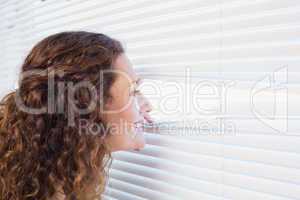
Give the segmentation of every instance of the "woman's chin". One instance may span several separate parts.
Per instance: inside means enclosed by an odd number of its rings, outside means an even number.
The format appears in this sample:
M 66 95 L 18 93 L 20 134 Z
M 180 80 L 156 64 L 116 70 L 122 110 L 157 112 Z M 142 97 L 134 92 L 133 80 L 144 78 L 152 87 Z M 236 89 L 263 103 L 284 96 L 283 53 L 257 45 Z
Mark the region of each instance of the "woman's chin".
M 143 149 L 146 145 L 145 136 L 144 138 L 144 133 L 139 131 L 135 133 L 137 134 L 136 135 L 134 139 L 134 150 L 138 150 L 138 151 Z
M 107 137 L 107 142 L 109 145 L 112 152 L 119 151 L 133 150 L 137 150 L 137 151 L 141 150 L 146 146 L 146 142 L 145 138 L 144 133 L 141 129 L 135 129 L 125 134 L 119 134 L 111 135 L 108 139 Z

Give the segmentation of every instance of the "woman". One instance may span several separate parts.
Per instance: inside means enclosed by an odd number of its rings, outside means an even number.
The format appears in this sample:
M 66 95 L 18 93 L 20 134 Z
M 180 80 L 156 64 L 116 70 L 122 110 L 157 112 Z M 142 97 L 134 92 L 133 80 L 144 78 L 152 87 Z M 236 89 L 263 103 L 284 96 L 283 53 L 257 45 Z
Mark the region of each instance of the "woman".
M 147 122 L 152 122 L 148 114 L 151 110 L 150 104 L 137 88 L 142 80 L 135 74 L 120 42 L 103 34 L 83 31 L 67 31 L 52 35 L 44 39 L 34 46 L 22 65 L 18 88 L 4 97 L 1 102 L 0 133 L 0 200 L 7 200 L 89 199 L 100 199 L 100 195 L 104 188 L 107 173 L 105 169 L 110 164 L 111 152 L 123 150 L 138 150 L 143 148 L 145 144 L 140 125 Z

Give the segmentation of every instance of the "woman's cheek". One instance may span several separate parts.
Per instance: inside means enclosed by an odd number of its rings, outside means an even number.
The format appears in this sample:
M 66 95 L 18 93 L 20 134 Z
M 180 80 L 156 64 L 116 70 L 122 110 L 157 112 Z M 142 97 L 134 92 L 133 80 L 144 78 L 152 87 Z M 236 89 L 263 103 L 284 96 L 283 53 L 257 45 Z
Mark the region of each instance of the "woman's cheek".
M 121 117 L 126 121 L 133 124 L 133 123 L 138 121 L 139 119 L 140 121 L 140 116 L 139 109 L 136 98 L 133 98 L 130 103 L 129 103 L 127 108 L 121 113 L 120 117 Z
M 108 123 L 110 123 L 111 130 L 107 141 L 111 147 L 112 151 L 126 150 L 141 149 L 145 144 L 144 137 L 139 131 L 135 129 L 134 123 L 138 121 L 142 120 L 142 116 L 140 115 L 138 106 L 137 99 L 133 97 L 130 100 L 130 102 L 118 101 L 118 104 L 113 105 L 116 108 L 121 108 L 123 105 L 123 109 L 115 113 L 110 115 L 109 118 Z

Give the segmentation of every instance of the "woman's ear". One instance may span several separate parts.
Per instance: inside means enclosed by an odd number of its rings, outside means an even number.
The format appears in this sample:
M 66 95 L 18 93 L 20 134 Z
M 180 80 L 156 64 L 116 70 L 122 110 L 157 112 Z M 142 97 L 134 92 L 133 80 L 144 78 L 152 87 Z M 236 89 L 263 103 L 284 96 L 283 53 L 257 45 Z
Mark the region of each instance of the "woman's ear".
M 105 112 L 112 109 L 113 101 L 114 100 L 112 95 L 108 95 L 110 96 L 106 97 L 104 102 L 102 102 L 101 109 L 101 110 L 104 114 Z
M 113 101 L 113 97 L 110 95 L 111 96 L 107 97 L 106 102 L 105 101 L 104 106 L 105 108 L 110 106 L 111 104 L 112 106 Z

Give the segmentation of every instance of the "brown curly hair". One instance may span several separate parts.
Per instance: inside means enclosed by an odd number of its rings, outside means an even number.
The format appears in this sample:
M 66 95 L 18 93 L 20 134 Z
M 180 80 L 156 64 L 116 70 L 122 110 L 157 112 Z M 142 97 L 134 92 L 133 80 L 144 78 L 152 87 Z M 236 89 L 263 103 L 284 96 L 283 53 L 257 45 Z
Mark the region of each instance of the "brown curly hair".
M 81 134 L 79 130 L 79 120 L 84 119 L 88 122 L 105 125 L 101 119 L 101 107 L 110 97 L 109 90 L 115 79 L 115 75 L 112 71 L 101 77 L 99 72 L 111 69 L 117 56 L 125 51 L 120 42 L 103 34 L 84 31 L 66 31 L 51 35 L 42 40 L 34 46 L 22 65 L 17 89 L 7 95 L 1 100 L 0 109 L 0 200 L 48 200 L 55 196 L 58 192 L 62 192 L 66 199 L 100 199 L 108 174 L 107 168 L 111 163 L 111 154 L 103 139 L 106 133 L 96 134 Z M 80 87 L 73 93 L 68 87 L 63 87 L 66 83 L 75 85 L 83 81 L 87 81 L 97 88 L 97 97 L 95 109 L 88 108 L 93 97 L 88 88 Z M 77 112 L 85 109 L 89 112 Z M 70 104 L 70 94 L 73 98 Z M 52 90 L 49 89 L 51 83 Z

